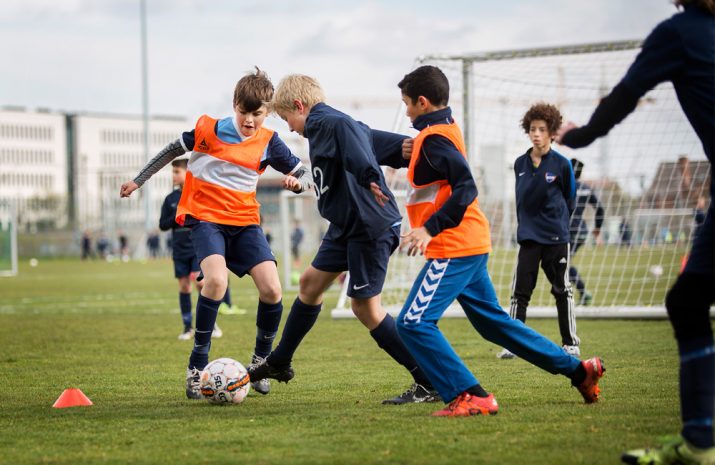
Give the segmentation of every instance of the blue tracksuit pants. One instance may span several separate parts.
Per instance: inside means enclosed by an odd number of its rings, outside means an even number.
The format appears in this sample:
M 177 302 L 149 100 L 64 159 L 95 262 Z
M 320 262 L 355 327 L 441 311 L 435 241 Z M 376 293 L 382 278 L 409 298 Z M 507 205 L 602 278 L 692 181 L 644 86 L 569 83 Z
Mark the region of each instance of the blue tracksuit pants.
M 418 276 L 397 321 L 397 327 L 399 334 L 416 360 L 444 401 L 449 402 L 467 389 L 479 383 L 455 352 L 439 329 L 437 324 L 443 313 L 455 299 L 459 302 L 472 325 L 486 339 L 509 350 L 520 357 L 553 374 L 571 375 L 581 363 L 578 359 L 565 353 L 559 346 L 518 320 L 512 319 L 500 306 L 487 269 L 488 254 L 467 257 L 428 260 Z

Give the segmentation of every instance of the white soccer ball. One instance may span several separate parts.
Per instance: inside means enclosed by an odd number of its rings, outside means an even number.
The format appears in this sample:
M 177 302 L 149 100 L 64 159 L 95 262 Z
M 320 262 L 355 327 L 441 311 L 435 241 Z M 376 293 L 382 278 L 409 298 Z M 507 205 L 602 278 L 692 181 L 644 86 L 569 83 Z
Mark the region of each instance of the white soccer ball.
M 228 358 L 220 358 L 209 363 L 200 374 L 200 389 L 202 394 L 210 403 L 219 404 L 237 404 L 242 402 L 247 395 L 250 389 L 250 379 L 247 370 L 242 364 L 235 360 Z
M 663 267 L 660 265 L 652 265 L 649 270 L 652 275 L 656 277 L 660 277 L 663 273 Z

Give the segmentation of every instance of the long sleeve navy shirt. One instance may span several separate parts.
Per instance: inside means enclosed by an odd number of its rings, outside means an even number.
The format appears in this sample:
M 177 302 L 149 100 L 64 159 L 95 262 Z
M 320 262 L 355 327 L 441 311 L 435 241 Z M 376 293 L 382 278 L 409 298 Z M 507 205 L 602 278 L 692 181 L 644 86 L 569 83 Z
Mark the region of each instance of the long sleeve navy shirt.
M 574 209 L 571 215 L 570 226 L 571 241 L 584 241 L 588 233 L 588 227 L 583 217 L 587 205 L 591 205 L 595 210 L 595 228 L 600 229 L 604 220 L 605 214 L 604 209 L 592 188 L 586 183 L 576 181 L 576 197 Z
M 401 216 L 394 198 L 387 186 L 376 157 L 373 131 L 366 125 L 356 121 L 349 116 L 323 103 L 319 103 L 312 107 L 305 121 L 304 136 L 308 139 L 314 186 L 320 214 L 332 224 L 326 235 L 329 239 L 349 238 L 362 239 L 375 239 L 392 226 L 401 223 Z M 370 190 L 370 182 L 376 182 L 389 200 L 383 207 L 379 205 Z
M 162 205 L 159 226 L 162 231 L 172 230 L 172 255 L 173 259 L 184 259 L 191 258 L 194 254 L 194 250 L 190 233 L 190 228 L 179 225 L 175 220 L 177 208 L 182 193 L 182 189 L 177 189 L 168 194 Z
M 534 167 L 530 154 L 531 147 L 526 153 L 517 158 L 514 164 L 514 171 L 516 179 L 516 207 L 518 223 L 516 240 L 520 243 L 531 240 L 544 245 L 564 244 L 570 242 L 569 229 L 569 220 L 575 194 L 575 178 L 570 161 L 552 149 L 543 156 L 538 167 Z
M 575 148 L 587 146 L 597 138 L 606 134 L 634 110 L 640 97 L 660 83 L 667 81 L 672 82 L 683 111 L 701 141 L 706 156 L 712 164 L 715 150 L 715 17 L 694 5 L 685 5 L 684 10 L 659 24 L 646 39 L 640 52 L 622 80 L 598 106 L 587 125 L 570 131 L 562 139 L 563 144 Z M 715 198 L 715 177 L 711 178 L 711 195 Z

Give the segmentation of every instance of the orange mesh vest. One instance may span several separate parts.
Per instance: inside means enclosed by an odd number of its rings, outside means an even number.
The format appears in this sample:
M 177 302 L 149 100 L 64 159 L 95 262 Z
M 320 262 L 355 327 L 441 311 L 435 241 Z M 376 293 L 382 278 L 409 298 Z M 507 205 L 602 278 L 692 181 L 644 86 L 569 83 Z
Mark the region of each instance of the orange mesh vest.
M 194 148 L 189 161 L 182 195 L 177 208 L 176 222 L 183 225 L 187 214 L 199 220 L 228 225 L 242 226 L 260 223 L 259 211 L 260 205 L 256 198 L 256 187 L 259 176 L 264 170 L 260 170 L 260 163 L 273 134 L 271 130 L 262 127 L 251 137 L 238 144 L 232 144 L 221 141 L 216 135 L 214 130 L 217 120 L 204 115 L 196 123 Z
M 454 123 L 429 126 L 420 132 L 415 139 L 407 175 L 411 187 L 407 197 L 406 207 L 411 227 L 415 228 L 423 226 L 428 219 L 444 204 L 451 195 L 452 191 L 450 186 L 445 179 L 424 185 L 417 185 L 414 180 L 414 170 L 421 156 L 422 145 L 426 137 L 432 135 L 440 135 L 451 141 L 462 155 L 466 157 L 466 151 L 462 135 L 458 126 Z M 425 255 L 427 259 L 442 258 L 455 258 L 487 253 L 491 251 L 491 244 L 488 220 L 479 208 L 478 201 L 476 198 L 467 208 L 460 224 L 453 228 L 445 229 L 431 240 L 427 247 Z

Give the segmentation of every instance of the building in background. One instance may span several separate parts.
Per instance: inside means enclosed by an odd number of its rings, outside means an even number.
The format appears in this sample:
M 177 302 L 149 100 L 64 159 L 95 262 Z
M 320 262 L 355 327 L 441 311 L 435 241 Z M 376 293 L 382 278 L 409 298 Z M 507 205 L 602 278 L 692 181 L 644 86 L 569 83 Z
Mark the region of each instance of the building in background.
M 0 110 L 0 208 L 11 208 L 16 211 L 20 232 L 54 232 L 50 247 L 43 243 L 32 249 L 32 253 L 67 254 L 79 253 L 80 236 L 89 229 L 95 238 L 107 236 L 112 241 L 121 229 L 128 235 L 130 251 L 141 254 L 146 234 L 144 195 L 151 195 L 149 215 L 156 218 L 157 227 L 162 202 L 172 188 L 170 166 L 163 168 L 148 184 L 149 189 L 141 189 L 127 199 L 119 198 L 119 189 L 122 183 L 134 177 L 148 160 L 144 151 L 143 126 L 141 116 L 86 113 L 69 113 L 9 107 Z M 264 226 L 273 231 L 278 251 L 281 247 L 279 202 L 283 175 L 269 167 L 259 180 L 257 196 L 262 205 Z M 150 119 L 150 158 L 194 124 L 178 116 L 155 116 Z M 291 202 L 291 216 L 300 218 L 316 231 L 310 231 L 308 245 L 316 245 L 323 225 L 318 216 L 313 197 L 304 197 L 300 202 Z M 307 139 L 279 127 L 281 137 L 296 155 L 309 165 Z
M 143 234 L 145 213 L 143 197 L 148 191 L 151 198 L 151 212 L 158 217 L 163 200 L 172 188 L 170 167 L 163 169 L 153 177 L 148 190 L 140 190 L 127 199 L 120 199 L 118 192 L 122 183 L 134 177 L 147 161 L 147 156 L 144 152 L 144 138 L 142 117 L 94 114 L 78 114 L 69 116 L 69 132 L 71 139 L 72 184 L 67 192 L 71 203 L 69 212 L 72 222 L 84 228 L 103 229 L 110 233 L 121 228 L 132 230 L 141 229 Z M 179 117 L 153 117 L 150 121 L 150 157 L 171 141 L 176 140 L 187 127 L 187 120 Z
M 0 110 L 0 202 L 6 208 L 10 208 L 17 212 L 18 222 L 28 230 L 63 228 L 67 226 L 67 196 L 69 181 L 67 150 L 66 117 L 64 114 L 45 110 L 27 111 L 23 108 L 5 107 Z

